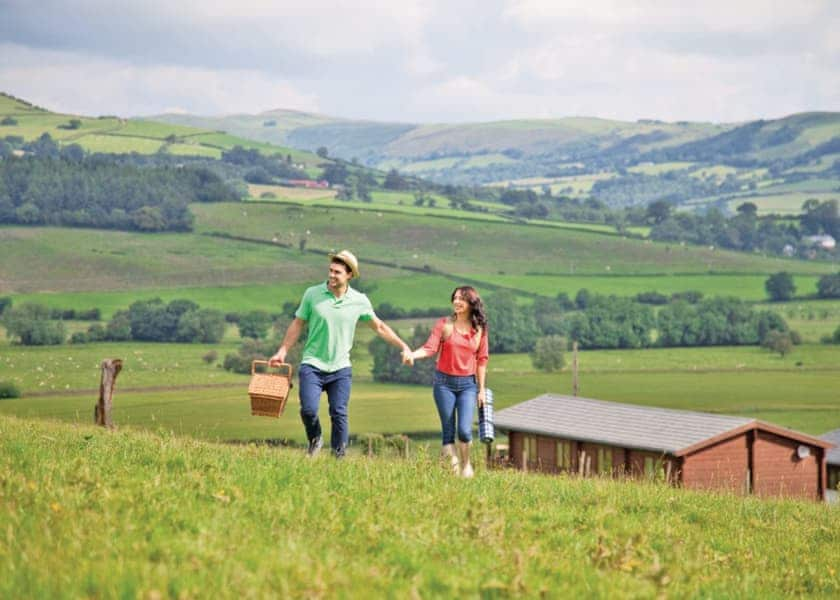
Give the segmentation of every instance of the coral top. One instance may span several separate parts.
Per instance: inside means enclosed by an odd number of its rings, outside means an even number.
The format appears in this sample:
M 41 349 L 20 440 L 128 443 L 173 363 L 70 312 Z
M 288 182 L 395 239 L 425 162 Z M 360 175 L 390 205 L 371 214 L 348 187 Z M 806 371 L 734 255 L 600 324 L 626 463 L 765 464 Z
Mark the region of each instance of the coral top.
M 460 333 L 453 325 L 451 334 L 447 339 L 443 339 L 444 326 L 450 321 L 450 317 L 443 317 L 437 321 L 428 339 L 422 347 L 430 354 L 439 353 L 436 367 L 440 371 L 449 375 L 462 376 L 475 375 L 478 366 L 486 365 L 489 358 L 487 329 L 481 332 L 480 340 L 476 339 L 478 332 L 472 329 L 469 334 Z

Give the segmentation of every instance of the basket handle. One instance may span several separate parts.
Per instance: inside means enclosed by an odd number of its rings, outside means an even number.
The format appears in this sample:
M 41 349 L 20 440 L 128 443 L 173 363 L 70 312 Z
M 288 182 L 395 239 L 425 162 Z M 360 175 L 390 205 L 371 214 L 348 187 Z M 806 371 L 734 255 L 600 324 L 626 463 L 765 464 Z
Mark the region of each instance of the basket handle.
M 264 365 L 269 369 L 269 361 L 265 360 L 253 360 L 252 363 L 251 373 L 252 375 L 256 373 L 256 366 L 259 364 Z M 281 363 L 275 367 L 278 368 L 286 368 L 288 372 L 288 376 L 291 380 L 293 373 L 293 366 L 288 363 Z

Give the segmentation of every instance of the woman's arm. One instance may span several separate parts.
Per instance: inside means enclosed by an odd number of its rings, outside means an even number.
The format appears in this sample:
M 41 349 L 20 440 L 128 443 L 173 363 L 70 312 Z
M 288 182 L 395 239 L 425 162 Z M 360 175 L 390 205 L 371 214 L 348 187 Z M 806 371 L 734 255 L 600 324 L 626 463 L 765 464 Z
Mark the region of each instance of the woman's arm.
M 427 340 L 423 345 L 412 352 L 408 355 L 413 359 L 421 359 L 436 355 L 442 341 L 443 331 L 446 321 L 445 317 L 438 320 L 432 330 Z

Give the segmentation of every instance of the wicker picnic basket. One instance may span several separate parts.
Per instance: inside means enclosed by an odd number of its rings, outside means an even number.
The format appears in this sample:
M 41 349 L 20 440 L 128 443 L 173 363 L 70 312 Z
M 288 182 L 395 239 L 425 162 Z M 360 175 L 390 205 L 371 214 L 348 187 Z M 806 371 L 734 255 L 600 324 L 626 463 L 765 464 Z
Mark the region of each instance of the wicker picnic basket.
M 253 360 L 248 391 L 251 402 L 251 415 L 279 418 L 283 412 L 289 392 L 292 386 L 292 377 L 293 369 L 292 365 L 283 362 L 276 368 L 287 371 L 284 373 L 268 372 L 269 365 L 268 361 L 260 360 Z M 256 372 L 257 364 L 266 365 L 266 372 Z

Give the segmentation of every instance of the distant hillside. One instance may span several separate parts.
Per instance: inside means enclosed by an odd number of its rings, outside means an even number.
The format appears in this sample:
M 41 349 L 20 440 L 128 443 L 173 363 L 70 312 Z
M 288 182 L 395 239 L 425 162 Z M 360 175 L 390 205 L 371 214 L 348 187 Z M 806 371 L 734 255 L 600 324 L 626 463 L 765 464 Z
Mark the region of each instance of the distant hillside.
M 611 206 L 646 204 L 659 200 L 694 208 L 714 205 L 728 212 L 747 200 L 755 204 L 761 213 L 797 214 L 806 199 L 826 200 L 840 196 L 840 112 L 801 113 L 774 120 L 759 120 L 736 124 L 648 121 L 627 122 L 584 117 L 457 124 L 421 124 L 356 121 L 298 112 L 277 110 L 251 116 L 209 117 L 163 115 L 154 118 L 162 121 L 224 130 L 249 138 L 311 150 L 326 146 L 329 154 L 381 169 L 392 169 L 445 183 L 466 184 L 488 184 L 550 190 L 553 194 L 597 199 Z
M 0 91 L 0 141 L 18 138 L 24 141 L 34 140 L 46 133 L 61 145 L 77 144 L 87 151 L 118 154 L 123 153 L 153 154 L 160 153 L 189 157 L 220 158 L 223 151 L 231 149 L 236 146 L 257 150 L 262 154 L 288 156 L 312 175 L 320 174 L 319 165 L 325 161 L 312 153 L 280 145 L 261 142 L 253 136 L 239 137 L 227 134 L 215 128 L 152 121 L 143 119 L 128 119 L 112 116 L 89 117 L 51 112 L 8 94 Z

